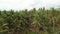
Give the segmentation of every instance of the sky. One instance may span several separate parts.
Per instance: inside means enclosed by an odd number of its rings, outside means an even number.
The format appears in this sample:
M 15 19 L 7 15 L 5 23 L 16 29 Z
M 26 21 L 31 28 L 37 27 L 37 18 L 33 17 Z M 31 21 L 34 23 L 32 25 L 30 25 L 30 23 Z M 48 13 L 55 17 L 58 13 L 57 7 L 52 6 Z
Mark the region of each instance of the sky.
M 36 9 L 44 7 L 46 8 L 55 7 L 60 7 L 60 0 L 0 0 L 0 10 L 11 10 L 9 9 L 18 10 L 29 9 L 36 8 Z

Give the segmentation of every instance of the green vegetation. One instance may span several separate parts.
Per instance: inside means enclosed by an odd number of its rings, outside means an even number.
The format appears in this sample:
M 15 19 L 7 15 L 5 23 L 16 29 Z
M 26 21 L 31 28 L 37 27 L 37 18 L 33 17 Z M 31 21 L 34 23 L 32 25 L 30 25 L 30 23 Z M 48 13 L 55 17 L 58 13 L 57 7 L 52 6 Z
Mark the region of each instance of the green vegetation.
M 24 10 L 16 11 L 12 10 L 6 11 L 7 10 L 0 11 L 0 34 L 60 34 L 60 9 L 56 9 L 52 8 L 49 10 L 44 9 L 46 8 L 41 8 L 37 10 L 35 8 L 31 10 L 26 10 L 28 9 Z

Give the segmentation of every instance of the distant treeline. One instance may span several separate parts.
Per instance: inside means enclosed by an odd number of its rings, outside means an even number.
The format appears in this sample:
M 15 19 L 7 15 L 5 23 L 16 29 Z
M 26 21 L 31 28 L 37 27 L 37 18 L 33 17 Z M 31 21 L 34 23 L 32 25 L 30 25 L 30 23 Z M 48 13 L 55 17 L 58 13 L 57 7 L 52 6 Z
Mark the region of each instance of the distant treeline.
M 28 9 L 17 11 L 12 10 L 6 11 L 7 10 L 0 11 L 0 34 L 60 34 L 60 9 L 56 9 L 52 8 L 48 10 L 44 9 L 46 8 L 41 8 L 37 10 L 34 8 L 35 9 L 27 10 Z

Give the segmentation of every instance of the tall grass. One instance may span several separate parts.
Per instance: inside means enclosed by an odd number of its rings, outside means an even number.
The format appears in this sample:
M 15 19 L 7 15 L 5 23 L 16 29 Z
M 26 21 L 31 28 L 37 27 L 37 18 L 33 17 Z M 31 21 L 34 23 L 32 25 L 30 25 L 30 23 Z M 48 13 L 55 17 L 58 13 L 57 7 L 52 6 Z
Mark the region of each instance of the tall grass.
M 60 9 L 56 9 L 52 8 L 49 10 L 44 9 L 46 8 L 41 8 L 37 10 L 35 8 L 31 10 L 26 10 L 28 9 L 24 10 L 16 11 L 12 10 L 6 11 L 7 10 L 0 11 L 0 34 L 59 34 L 60 32 Z

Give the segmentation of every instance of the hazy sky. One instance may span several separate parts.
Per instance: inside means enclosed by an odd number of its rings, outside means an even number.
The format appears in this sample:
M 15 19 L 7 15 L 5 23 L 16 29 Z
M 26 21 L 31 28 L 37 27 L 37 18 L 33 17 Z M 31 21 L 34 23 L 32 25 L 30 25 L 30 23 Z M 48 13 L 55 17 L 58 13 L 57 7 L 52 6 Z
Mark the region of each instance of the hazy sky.
M 12 9 L 16 10 L 23 9 L 28 9 L 37 8 L 46 7 L 47 8 L 52 7 L 56 7 L 60 6 L 60 0 L 0 0 L 0 9 L 2 10 L 6 9 L 7 10 Z

